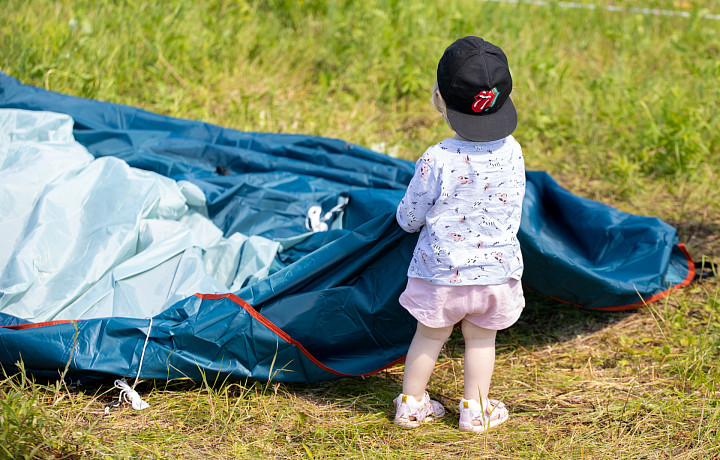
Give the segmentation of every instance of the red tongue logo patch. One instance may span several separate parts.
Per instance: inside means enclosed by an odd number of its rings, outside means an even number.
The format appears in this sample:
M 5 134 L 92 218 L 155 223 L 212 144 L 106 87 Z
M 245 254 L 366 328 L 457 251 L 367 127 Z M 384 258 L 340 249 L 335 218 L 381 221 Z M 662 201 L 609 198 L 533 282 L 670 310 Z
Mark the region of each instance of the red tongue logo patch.
M 494 88 L 491 90 L 484 90 L 479 93 L 474 97 L 475 101 L 472 106 L 472 110 L 475 112 L 481 112 L 486 110 L 493 106 L 495 103 L 499 94 L 498 88 Z

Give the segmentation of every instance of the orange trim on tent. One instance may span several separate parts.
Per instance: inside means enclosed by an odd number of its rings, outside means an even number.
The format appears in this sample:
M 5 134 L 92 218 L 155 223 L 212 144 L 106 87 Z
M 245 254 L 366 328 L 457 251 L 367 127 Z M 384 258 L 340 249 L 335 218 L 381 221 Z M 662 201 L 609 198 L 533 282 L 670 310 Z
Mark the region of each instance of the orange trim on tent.
M 218 300 L 223 298 L 227 298 L 240 306 L 247 311 L 250 315 L 287 342 L 295 346 L 309 359 L 315 364 L 324 370 L 333 374 L 346 377 L 353 376 L 368 375 L 376 373 L 404 361 L 405 357 L 400 358 L 376 370 L 361 374 L 348 374 L 337 371 L 323 364 L 308 351 L 302 344 L 291 337 L 284 331 L 261 314 L 245 301 L 232 293 L 222 294 L 198 294 L 196 296 L 202 299 L 213 300 Z
M 17 330 L 21 330 L 55 325 L 70 323 L 79 320 L 60 320 L 56 321 L 52 321 L 33 323 L 26 323 L 14 325 L 4 326 L 0 326 L 7 329 Z
M 545 296 L 562 303 L 573 305 L 586 310 L 611 311 L 622 311 L 640 308 L 650 303 L 655 302 L 665 297 L 675 291 L 690 284 L 695 276 L 696 272 L 693 260 L 686 247 L 683 243 L 678 243 L 678 248 L 682 251 L 686 258 L 688 265 L 688 273 L 685 279 L 681 282 L 671 287 L 666 290 L 653 295 L 649 297 L 630 304 L 619 306 L 595 308 L 587 308 L 577 304 L 550 296 Z

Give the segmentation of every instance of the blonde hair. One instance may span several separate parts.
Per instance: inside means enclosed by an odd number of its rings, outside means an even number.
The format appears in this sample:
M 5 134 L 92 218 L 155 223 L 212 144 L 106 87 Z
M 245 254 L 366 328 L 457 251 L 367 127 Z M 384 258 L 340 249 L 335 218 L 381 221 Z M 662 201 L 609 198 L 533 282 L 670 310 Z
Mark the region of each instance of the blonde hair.
M 443 118 L 448 125 L 452 128 L 447 113 L 447 107 L 445 102 L 440 93 L 438 84 L 437 79 L 433 86 L 431 99 L 432 103 L 436 110 L 442 114 Z

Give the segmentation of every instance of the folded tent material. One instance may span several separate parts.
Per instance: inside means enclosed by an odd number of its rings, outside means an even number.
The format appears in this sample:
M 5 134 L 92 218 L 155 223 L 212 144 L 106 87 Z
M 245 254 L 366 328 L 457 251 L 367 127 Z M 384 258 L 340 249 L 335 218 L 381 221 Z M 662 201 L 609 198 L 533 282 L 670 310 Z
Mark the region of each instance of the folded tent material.
M 26 370 L 53 377 L 69 363 L 69 374 L 75 378 L 106 375 L 140 376 L 144 378 L 200 378 L 201 374 L 292 381 L 312 381 L 373 372 L 402 359 L 414 331 L 414 321 L 397 303 L 416 236 L 404 233 L 394 222 L 394 211 L 413 172 L 413 163 L 385 156 L 343 141 L 310 136 L 241 132 L 196 121 L 166 117 L 126 106 L 64 95 L 21 84 L 11 77 L 0 73 L 0 107 L 67 114 L 74 122 L 75 149 L 84 147 L 91 155 L 79 162 L 119 164 L 116 168 L 144 178 L 149 174 L 183 202 L 170 220 L 189 228 L 187 215 L 204 218 L 199 236 L 189 237 L 183 254 L 193 254 L 197 263 L 189 272 L 200 274 L 195 295 L 192 282 L 181 291 L 133 312 L 124 306 L 114 271 L 123 265 L 110 263 L 96 275 L 114 290 L 115 314 L 98 313 L 89 317 L 54 317 L 80 321 L 55 324 L 33 323 L 16 311 L 0 309 L 0 362 L 9 367 L 22 358 Z M 633 309 L 691 281 L 694 273 L 691 259 L 678 240 L 675 229 L 656 218 L 631 215 L 566 192 L 545 173 L 529 171 L 520 237 L 526 264 L 523 284 L 530 290 L 590 309 Z M 248 258 L 260 268 L 236 283 L 227 266 L 223 276 L 213 272 L 211 243 L 233 240 L 254 238 L 271 250 L 271 257 Z M 324 214 L 347 200 L 347 205 L 329 221 L 329 231 L 308 232 L 308 210 L 319 205 Z M 156 284 L 146 270 L 136 276 L 132 303 L 137 304 Z M 113 204 L 111 195 L 105 203 L 112 215 L 136 206 L 147 215 L 147 209 L 125 198 Z M 4 278 L 16 276 L 17 260 L 14 246 L 0 272 Z M 158 272 L 166 284 L 175 285 L 168 272 Z M 37 257 L 48 236 L 36 240 Z M 147 337 L 147 347 L 142 364 L 139 359 Z M 84 210 L 90 223 L 95 208 Z M 92 239 L 88 236 L 86 247 L 96 249 Z M 116 235 L 113 227 L 104 227 L 108 235 Z M 215 234 L 213 241 L 202 241 L 209 233 Z M 107 217 L 97 216 L 98 229 Z M 0 235 L 5 242 L 18 236 Z M 238 263 L 236 270 L 243 270 L 247 263 Z M 50 299 L 54 289 L 44 288 Z
M 205 215 L 204 196 L 193 184 L 185 181 L 176 182 L 159 174 L 130 167 L 123 161 L 113 157 L 95 158 L 72 139 L 72 120 L 68 115 L 49 112 L 2 109 L 0 113 L 0 137 L 8 140 L 0 143 L 2 153 L 0 193 L 0 232 L 8 242 L 0 252 L 0 311 L 35 322 L 68 319 L 85 319 L 114 316 L 140 318 L 156 315 L 174 303 L 198 292 L 229 292 L 268 274 L 280 243 L 265 238 L 234 233 L 227 238 Z

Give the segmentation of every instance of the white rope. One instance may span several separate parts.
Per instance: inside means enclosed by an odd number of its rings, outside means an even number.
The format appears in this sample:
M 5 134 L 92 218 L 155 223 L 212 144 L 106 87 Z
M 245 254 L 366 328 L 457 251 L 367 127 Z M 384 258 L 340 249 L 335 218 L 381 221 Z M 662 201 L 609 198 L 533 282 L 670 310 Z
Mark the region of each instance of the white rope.
M 149 339 L 150 332 L 152 325 L 152 318 L 149 318 L 149 325 L 147 330 L 146 337 L 142 350 L 140 360 L 138 367 L 138 371 L 136 375 L 135 381 L 132 388 L 134 389 L 136 384 L 137 384 L 140 374 L 144 357 L 145 352 Z
M 342 194 L 338 199 L 338 204 L 323 215 L 321 206 L 310 206 L 306 219 L 306 228 L 314 232 L 328 231 L 329 227 L 328 223 L 332 221 L 334 214 L 342 212 L 348 203 L 348 197 Z
M 118 400 L 118 407 L 123 402 L 129 403 L 134 410 L 142 410 L 149 407 L 149 403 L 145 402 L 135 390 L 128 385 L 125 379 L 119 379 L 114 382 L 115 387 L 121 390 Z M 109 412 L 110 407 L 114 406 L 114 404 L 106 406 L 105 413 Z
M 525 4 L 539 6 L 545 6 L 556 5 L 563 8 L 576 9 L 586 9 L 591 10 L 602 9 L 614 12 L 626 12 L 645 15 L 666 16 L 672 16 L 688 18 L 692 15 L 689 11 L 668 10 L 653 8 L 646 8 L 632 7 L 626 8 L 618 6 L 612 5 L 599 6 L 594 4 L 588 4 L 573 2 L 560 1 L 556 2 L 541 0 L 481 0 L 479 1 L 513 4 Z M 700 13 L 698 17 L 714 20 L 720 20 L 720 14 Z
M 318 232 L 327 231 L 329 227 L 327 223 L 322 220 L 322 208 L 319 206 L 313 206 L 309 208 L 308 213 L 306 220 L 306 228 L 314 232 Z
M 121 390 L 119 396 L 118 400 L 112 402 L 106 405 L 104 411 L 105 414 L 109 413 L 111 408 L 118 407 L 124 402 L 129 403 L 134 410 L 142 410 L 148 408 L 150 405 L 142 399 L 134 388 L 138 382 L 142 367 L 145 352 L 149 339 L 150 333 L 152 326 L 152 318 L 149 318 L 149 324 L 141 354 L 135 381 L 132 387 L 129 386 L 125 378 L 115 380 L 114 383 L 115 387 Z

